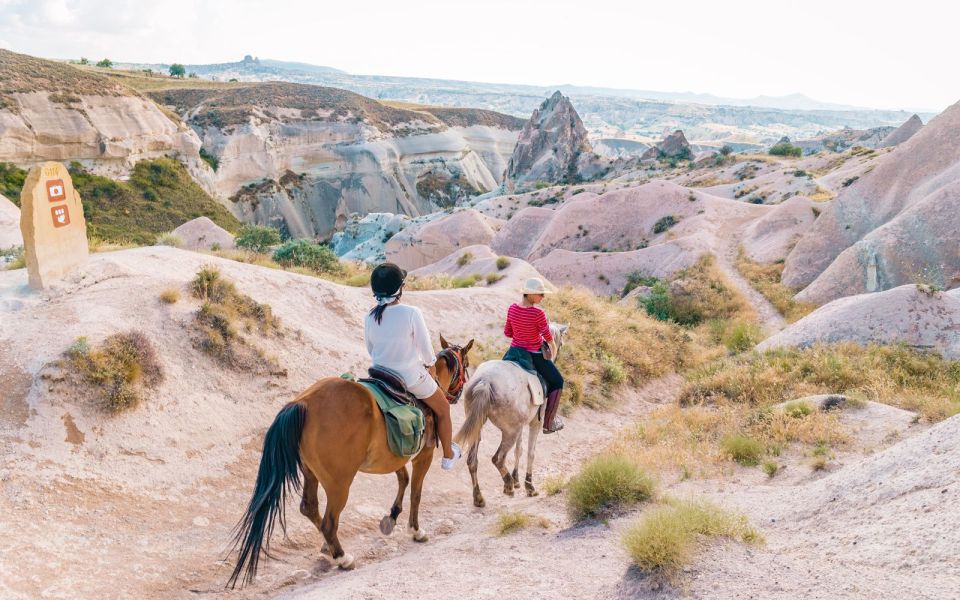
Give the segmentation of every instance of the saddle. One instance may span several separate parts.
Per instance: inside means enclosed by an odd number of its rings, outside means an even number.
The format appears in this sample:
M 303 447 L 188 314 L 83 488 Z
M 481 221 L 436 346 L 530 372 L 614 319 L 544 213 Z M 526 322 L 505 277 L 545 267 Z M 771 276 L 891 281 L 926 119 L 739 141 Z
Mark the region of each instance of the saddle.
M 372 366 L 368 370 L 369 377 L 360 379 L 360 383 L 369 383 L 375 385 L 386 394 L 393 399 L 403 404 L 412 406 L 419 407 L 419 400 L 407 390 L 404 382 L 398 373 L 390 369 L 382 367 Z

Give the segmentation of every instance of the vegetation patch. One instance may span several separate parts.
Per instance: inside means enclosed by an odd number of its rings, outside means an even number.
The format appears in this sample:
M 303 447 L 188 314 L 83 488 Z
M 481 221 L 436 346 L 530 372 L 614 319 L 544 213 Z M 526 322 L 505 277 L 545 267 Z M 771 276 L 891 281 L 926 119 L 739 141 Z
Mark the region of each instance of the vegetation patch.
M 99 347 L 91 347 L 85 337 L 78 338 L 65 353 L 73 372 L 80 374 L 85 381 L 96 389 L 100 404 L 106 410 L 114 413 L 135 407 L 143 401 L 147 390 L 157 387 L 164 380 L 164 371 L 154 348 L 146 335 L 136 330 L 110 335 Z
M 111 242 L 149 245 L 154 243 L 158 235 L 171 231 L 183 223 L 201 216 L 206 216 L 228 231 L 235 232 L 241 224 L 229 211 L 197 185 L 180 162 L 168 157 L 137 162 L 128 181 L 117 181 L 87 172 L 78 162 L 71 163 L 69 170 L 75 187 L 82 199 L 89 237 Z
M 679 218 L 672 215 L 664 216 L 656 222 L 653 228 L 653 234 L 659 234 L 665 232 L 675 225 L 679 222 Z
M 255 333 L 264 336 L 280 335 L 280 322 L 273 314 L 269 305 L 259 303 L 238 291 L 232 282 L 223 277 L 215 267 L 205 266 L 200 269 L 191 283 L 191 294 L 202 302 L 200 309 L 196 312 L 194 321 L 195 345 L 232 369 L 257 373 L 281 374 L 286 372 L 278 370 L 275 359 L 266 357 L 263 351 L 249 340 L 248 336 Z
M 721 445 L 722 450 L 738 463 L 744 466 L 756 466 L 765 452 L 765 447 L 760 441 L 745 435 L 740 434 L 736 434 L 723 438 Z
M 569 512 L 577 521 L 601 516 L 627 508 L 651 498 L 655 491 L 654 481 L 635 463 L 624 457 L 612 454 L 602 454 L 587 462 L 568 484 L 567 499 Z
M 496 260 L 497 269 L 501 271 L 506 269 L 511 263 L 510 259 L 505 256 L 499 256 Z
M 762 264 L 749 260 L 741 247 L 736 262 L 736 268 L 756 290 L 769 300 L 788 322 L 792 323 L 807 315 L 815 309 L 817 305 L 795 301 L 792 290 L 780 282 L 784 267 L 783 263 Z
M 343 269 L 339 259 L 329 246 L 302 239 L 287 241 L 273 252 L 272 258 L 277 263 L 285 267 L 300 267 L 316 273 L 340 273 Z
M 0 162 L 0 193 L 18 207 L 20 206 L 20 201 L 21 191 L 28 173 L 28 171 L 10 163 L 6 163 Z
M 778 156 L 801 157 L 803 153 L 802 148 L 793 145 L 788 142 L 781 142 L 770 148 L 769 153 L 771 155 Z
M 654 284 L 652 293 L 648 298 L 641 300 L 641 304 L 649 315 L 661 321 L 670 321 L 687 326 L 696 326 L 710 320 L 738 318 L 744 320 L 755 320 L 755 315 L 746 300 L 738 293 L 716 266 L 714 257 L 706 253 L 692 266 L 677 272 L 666 282 L 659 281 Z
M 465 252 L 459 256 L 457 260 L 457 265 L 460 267 L 464 267 L 472 261 L 474 257 L 472 253 L 468 252 Z
M 584 405 L 594 408 L 600 408 L 609 405 L 612 392 L 620 385 L 641 385 L 650 379 L 678 370 L 699 360 L 699 345 L 680 328 L 651 319 L 641 308 L 620 306 L 612 300 L 598 297 L 585 288 L 566 287 L 546 299 L 544 304 L 553 322 L 570 324 L 557 360 L 558 366 L 566 380 L 566 400 L 569 406 Z
M 258 253 L 265 253 L 272 247 L 281 243 L 281 238 L 280 231 L 273 227 L 245 224 L 239 230 L 235 238 L 234 243 L 236 247 Z
M 681 573 L 682 569 L 690 564 L 702 539 L 714 537 L 726 538 L 750 544 L 763 544 L 763 536 L 749 524 L 745 516 L 731 513 L 710 502 L 676 501 L 666 506 L 657 507 L 649 511 L 634 525 L 625 531 L 621 541 L 637 567 L 645 571 L 664 573 L 669 579 L 674 579 Z
M 162 291 L 159 297 L 161 301 L 166 304 L 173 304 L 179 301 L 180 295 L 180 290 L 173 288 Z

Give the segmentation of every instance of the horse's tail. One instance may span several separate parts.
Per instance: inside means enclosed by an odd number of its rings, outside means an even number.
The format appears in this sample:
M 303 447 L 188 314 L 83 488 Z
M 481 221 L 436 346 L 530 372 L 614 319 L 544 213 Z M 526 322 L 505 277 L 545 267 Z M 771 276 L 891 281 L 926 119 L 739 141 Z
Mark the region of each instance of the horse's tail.
M 233 547 L 239 549 L 237 563 L 227 584 L 232 589 L 246 566 L 242 584 L 251 583 L 255 577 L 261 552 L 269 555 L 269 540 L 272 535 L 275 523 L 278 519 L 282 530 L 286 534 L 285 501 L 290 488 L 299 493 L 301 487 L 300 472 L 302 468 L 299 445 L 306 414 L 306 406 L 299 402 L 292 402 L 282 408 L 265 434 L 262 454 L 253 494 L 245 514 L 234 530 Z
M 479 439 L 482 427 L 487 419 L 493 392 L 491 384 L 487 379 L 481 378 L 471 385 L 466 392 L 469 402 L 465 403 L 466 419 L 454 439 L 467 450 L 476 445 Z

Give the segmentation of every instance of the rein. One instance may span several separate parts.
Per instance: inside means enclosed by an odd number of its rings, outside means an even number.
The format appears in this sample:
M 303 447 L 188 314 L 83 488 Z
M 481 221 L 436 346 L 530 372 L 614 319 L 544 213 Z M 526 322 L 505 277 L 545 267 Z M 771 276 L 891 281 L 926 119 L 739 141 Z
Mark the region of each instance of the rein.
M 446 398 L 450 404 L 454 404 L 458 402 L 467 379 L 464 363 L 462 356 L 462 348 L 459 346 L 451 346 L 437 354 L 438 358 L 442 356 L 452 358 L 454 363 L 453 371 L 455 375 L 445 393 Z

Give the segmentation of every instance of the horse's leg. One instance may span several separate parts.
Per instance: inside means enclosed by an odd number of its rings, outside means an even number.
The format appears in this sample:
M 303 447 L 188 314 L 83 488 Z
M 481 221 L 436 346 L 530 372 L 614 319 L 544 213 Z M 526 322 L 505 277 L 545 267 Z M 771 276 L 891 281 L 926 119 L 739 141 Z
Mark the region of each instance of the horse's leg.
M 319 483 L 317 479 L 305 464 L 302 470 L 304 476 L 303 493 L 300 505 L 300 512 L 310 520 L 322 535 L 321 520 L 319 510 L 319 505 L 317 492 Z M 321 554 L 329 551 L 325 540 L 321 547 Z
M 514 468 L 512 474 L 513 483 L 515 488 L 520 488 L 519 473 L 519 467 L 521 455 L 522 437 L 522 429 L 520 432 L 517 437 L 515 449 L 515 455 Z
M 515 446 L 517 439 L 520 434 L 519 428 L 508 431 L 501 430 L 502 436 L 500 445 L 491 460 L 500 473 L 504 482 L 504 493 L 509 496 L 514 496 L 514 483 L 510 472 L 506 469 L 505 464 L 507 454 L 511 447 Z
M 397 518 L 402 510 L 402 502 L 404 494 L 410 479 L 406 466 L 405 465 L 396 472 L 398 480 L 398 492 L 395 500 L 391 508 L 390 514 L 386 516 L 381 520 L 380 527 L 381 532 L 385 535 L 389 535 L 393 532 Z
M 423 484 L 425 476 L 431 465 L 434 451 L 432 442 L 422 449 L 412 461 L 413 466 L 412 471 L 410 505 L 409 531 L 414 541 L 421 542 L 427 542 L 428 536 L 420 529 L 418 520 L 419 514 L 419 508 L 421 497 Z
M 347 502 L 349 491 L 353 476 L 344 481 L 324 481 L 323 485 L 326 495 L 325 513 L 321 522 L 321 529 L 334 561 L 341 569 L 349 570 L 355 566 L 354 556 L 344 552 L 337 535 L 340 515 Z
M 533 484 L 532 478 L 534 458 L 537 439 L 542 426 L 537 416 L 535 414 L 529 426 L 527 460 L 527 467 L 525 479 L 525 488 L 528 496 L 537 496 L 538 494 Z
M 480 439 L 478 438 L 475 444 L 469 450 L 467 458 L 467 463 L 473 485 L 474 506 L 478 507 L 485 507 L 485 501 L 480 490 L 477 473 L 478 463 L 478 451 Z

